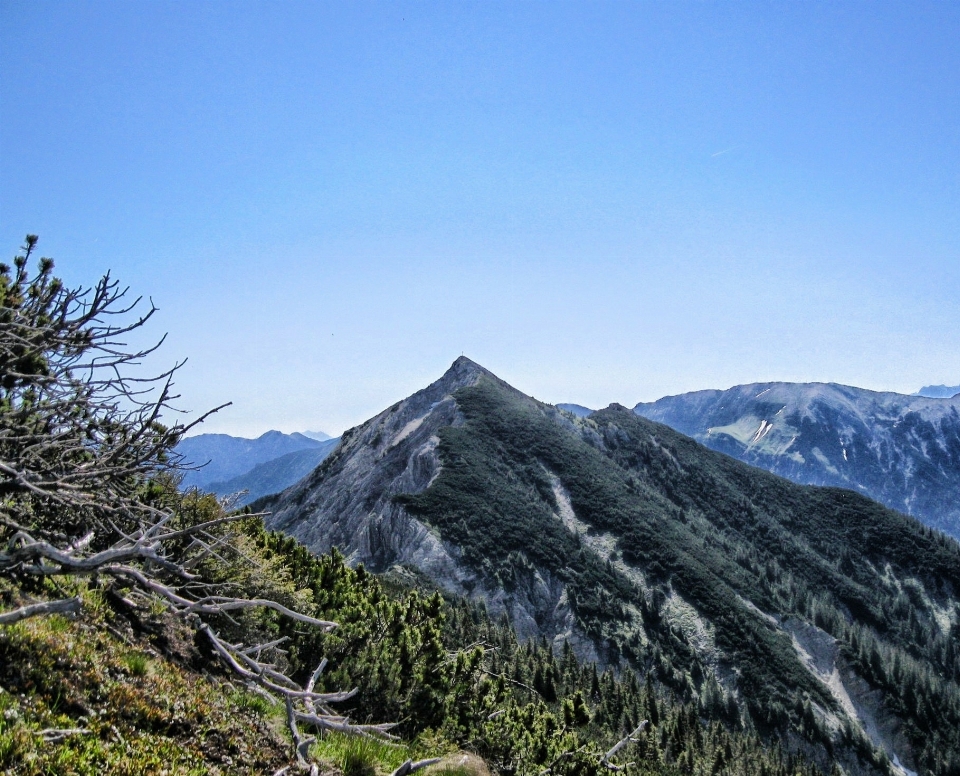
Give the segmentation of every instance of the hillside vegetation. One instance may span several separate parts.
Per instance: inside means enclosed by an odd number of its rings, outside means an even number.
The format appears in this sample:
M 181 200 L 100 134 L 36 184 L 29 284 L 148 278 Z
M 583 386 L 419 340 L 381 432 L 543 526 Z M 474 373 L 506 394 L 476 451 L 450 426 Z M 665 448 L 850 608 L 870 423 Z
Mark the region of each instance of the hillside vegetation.
M 955 774 L 960 768 L 960 607 L 955 586 L 960 578 L 960 548 L 955 541 L 849 491 L 800 487 L 703 448 L 692 440 L 616 405 L 582 420 L 524 396 L 487 377 L 454 395 L 466 421 L 439 429 L 442 470 L 427 490 L 397 500 L 463 550 L 463 559 L 485 577 L 507 588 L 540 568 L 564 581 L 581 627 L 607 649 L 607 658 L 653 674 L 682 698 L 713 699 L 731 693 L 752 724 L 767 735 L 795 742 L 797 750 L 882 762 L 885 750 L 926 773 Z M 884 731 L 873 730 L 844 704 L 857 685 L 864 696 L 879 690 L 875 716 L 890 715 Z M 804 632 L 836 650 L 835 664 L 822 675 L 810 667 L 801 648 Z M 842 693 L 828 681 L 833 670 L 851 672 Z M 693 607 L 686 631 L 676 615 L 676 601 Z M 577 522 L 561 521 L 559 499 L 567 499 Z
M 241 624 L 220 623 L 252 638 L 268 631 L 289 636 L 286 659 L 295 675 L 309 673 L 319 655 L 331 661 L 323 681 L 331 688 L 355 686 L 358 694 L 339 706 L 357 721 L 397 720 L 400 739 L 388 746 L 355 744 L 329 733 L 312 748 L 312 756 L 329 770 L 361 775 L 395 767 L 408 757 L 444 756 L 471 751 L 498 773 L 603 773 L 602 754 L 645 719 L 651 722 L 617 760 L 629 773 L 681 773 L 798 775 L 816 772 L 741 729 L 732 705 L 725 723 L 703 724 L 709 710 L 697 703 L 679 703 L 630 672 L 621 676 L 579 663 L 568 648 L 557 656 L 543 644 L 520 644 L 508 626 L 490 621 L 475 605 L 378 579 L 361 568 L 351 570 L 337 553 L 317 558 L 288 538 L 265 532 L 256 517 L 241 524 L 233 538 L 257 572 L 245 575 L 228 566 L 211 565 L 206 574 L 229 579 L 247 594 L 295 597 L 314 615 L 339 619 L 340 628 L 325 635 L 261 615 Z M 0 768 L 18 774 L 271 773 L 292 760 L 282 709 L 232 679 L 212 653 L 193 641 L 191 630 L 146 604 L 134 606 L 113 586 L 75 582 L 86 604 L 79 619 L 35 618 L 0 631 Z M 15 605 L 23 593 L 5 585 L 3 607 Z M 216 509 L 214 499 L 203 496 L 199 508 Z

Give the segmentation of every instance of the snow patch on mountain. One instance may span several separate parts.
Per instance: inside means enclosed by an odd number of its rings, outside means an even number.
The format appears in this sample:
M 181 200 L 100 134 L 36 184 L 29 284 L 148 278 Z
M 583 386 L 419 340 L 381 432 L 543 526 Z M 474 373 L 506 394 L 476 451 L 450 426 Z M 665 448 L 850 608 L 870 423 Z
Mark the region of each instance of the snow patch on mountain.
M 739 386 L 723 391 L 700 391 L 636 405 L 635 413 L 668 425 L 717 450 L 803 484 L 838 486 L 855 490 L 960 538 L 960 501 L 955 497 L 960 490 L 960 395 L 948 399 L 870 391 L 842 385 L 819 383 L 764 383 Z

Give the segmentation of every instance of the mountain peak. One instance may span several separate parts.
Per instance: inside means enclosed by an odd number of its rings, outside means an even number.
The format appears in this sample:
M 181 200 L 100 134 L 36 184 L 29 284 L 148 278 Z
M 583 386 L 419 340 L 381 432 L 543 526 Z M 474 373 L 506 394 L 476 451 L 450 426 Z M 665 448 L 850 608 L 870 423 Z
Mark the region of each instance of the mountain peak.
M 445 374 L 448 375 L 452 374 L 475 373 L 491 374 L 489 371 L 466 356 L 460 355 L 452 364 Z
M 916 672 L 958 672 L 941 658 L 953 634 L 940 615 L 959 605 L 952 581 L 960 578 L 960 548 L 950 540 L 848 490 L 804 488 L 707 449 L 665 426 L 653 427 L 616 403 L 581 425 L 522 394 L 463 356 L 438 380 L 351 430 L 333 455 L 299 483 L 257 506 L 268 511 L 267 528 L 288 533 L 317 553 L 337 547 L 349 562 L 376 572 L 412 566 L 444 592 L 479 599 L 495 618 L 505 615 L 523 638 L 543 638 L 558 651 L 566 644 L 580 657 L 621 670 L 635 669 L 687 694 L 694 673 L 720 702 L 716 714 L 745 714 L 772 736 L 812 730 L 845 764 L 857 756 L 843 730 L 869 741 L 925 776 L 947 776 L 919 763 L 929 730 L 944 740 L 957 729 L 953 678 L 932 686 L 928 708 L 944 709 L 944 715 L 924 714 L 900 698 L 899 679 L 874 687 L 874 677 L 892 676 L 896 659 Z M 900 730 L 915 732 L 909 748 L 899 733 L 872 740 L 865 731 L 880 729 L 848 699 L 864 689 L 904 713 Z M 912 623 L 906 632 L 885 617 L 898 600 Z M 872 652 L 852 649 L 853 633 L 862 633 Z M 886 770 L 857 768 L 856 776 L 881 776 Z M 907 579 L 916 596 L 906 602 Z M 806 710 L 819 709 L 808 727 Z M 848 448 L 859 456 L 866 445 Z
M 925 386 L 913 395 L 930 398 L 953 398 L 960 394 L 960 385 L 952 386 L 946 386 L 947 385 L 933 385 Z
M 433 384 L 434 386 L 443 387 L 447 393 L 453 392 L 459 388 L 475 384 L 483 375 L 500 381 L 495 375 L 480 365 L 465 356 L 459 356 L 452 364 L 440 379 Z

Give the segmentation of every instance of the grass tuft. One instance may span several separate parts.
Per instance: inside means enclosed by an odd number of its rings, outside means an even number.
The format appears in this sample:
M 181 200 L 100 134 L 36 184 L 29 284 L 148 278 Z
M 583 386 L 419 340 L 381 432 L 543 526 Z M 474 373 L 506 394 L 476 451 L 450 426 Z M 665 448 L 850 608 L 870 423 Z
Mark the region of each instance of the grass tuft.
M 323 735 L 314 746 L 312 753 L 319 759 L 329 763 L 339 769 L 346 776 L 379 776 L 390 773 L 413 756 L 408 746 L 401 744 L 394 744 L 363 736 L 352 736 L 336 733 L 330 733 Z
M 149 660 L 145 654 L 137 652 L 132 652 L 123 656 L 122 660 L 130 674 L 135 677 L 142 677 L 147 674 L 150 666 Z
M 244 689 L 238 689 L 231 694 L 231 701 L 239 707 L 255 713 L 265 718 L 276 717 L 283 717 L 285 713 L 282 704 L 277 701 L 274 701 L 257 693 Z

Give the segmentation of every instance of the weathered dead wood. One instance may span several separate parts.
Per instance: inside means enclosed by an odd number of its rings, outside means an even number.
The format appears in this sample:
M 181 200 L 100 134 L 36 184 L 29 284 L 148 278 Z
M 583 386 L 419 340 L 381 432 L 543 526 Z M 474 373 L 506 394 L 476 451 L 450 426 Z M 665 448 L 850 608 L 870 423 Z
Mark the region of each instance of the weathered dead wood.
M 57 743 L 69 737 L 77 735 L 87 735 L 93 732 L 85 728 L 55 729 L 54 728 L 37 731 L 37 735 L 41 736 L 45 743 Z
M 612 771 L 624 771 L 632 762 L 621 766 L 610 761 L 619 751 L 629 744 L 639 742 L 635 737 L 649 724 L 647 720 L 643 720 L 633 731 L 613 745 L 609 750 L 600 756 L 598 764 Z M 563 761 L 588 751 L 587 747 L 583 746 L 575 750 L 566 751 L 557 756 L 546 768 L 539 772 L 539 776 L 548 776 Z
M 81 599 L 77 597 L 26 605 L 8 612 L 0 613 L 0 625 L 9 625 L 34 616 L 54 614 L 75 615 L 79 613 L 81 606 Z
M 431 758 L 418 761 L 407 760 L 392 773 L 391 776 L 406 776 L 424 768 L 440 762 L 441 758 Z
M 645 728 L 649 724 L 648 720 L 642 720 L 636 728 L 636 729 L 615 744 L 602 757 L 600 763 L 610 770 L 618 771 L 622 770 L 627 766 L 619 766 L 612 763 L 611 760 L 623 747 L 630 743 L 636 743 L 639 741 L 634 737 L 640 734 Z
M 122 338 L 145 324 L 157 310 L 152 303 L 139 315 L 130 315 L 141 299 L 126 302 L 127 291 L 107 274 L 92 288 L 67 289 L 52 273 L 53 261 L 41 258 L 35 275 L 29 266 L 38 238 L 30 235 L 12 267 L 0 264 L 0 310 L 0 577 L 110 577 L 131 593 L 117 597 L 135 608 L 137 598 L 157 602 L 205 635 L 219 657 L 237 678 L 287 705 L 290 726 L 301 765 L 317 772 L 306 760 L 310 739 L 299 734 L 299 725 L 388 738 L 390 725 L 356 725 L 329 706 L 352 696 L 354 692 L 318 693 L 314 689 L 324 663 L 302 687 L 267 659 L 282 656 L 279 640 L 253 645 L 232 644 L 219 637 L 208 620 L 249 608 L 266 608 L 294 621 L 327 631 L 337 626 L 269 599 L 232 597 L 228 586 L 207 583 L 195 571 L 206 557 L 244 556 L 231 535 L 220 533 L 225 524 L 255 516 L 230 514 L 183 527 L 175 526 L 182 502 L 174 486 L 185 467 L 175 448 L 184 435 L 225 404 L 188 423 L 166 424 L 178 414 L 172 379 L 184 362 L 154 376 L 143 377 L 134 369 L 164 341 L 143 349 L 129 349 Z M 0 614 L 0 626 L 51 613 L 76 614 L 82 606 L 80 598 L 31 603 Z M 53 741 L 87 732 L 79 728 L 41 731 Z

